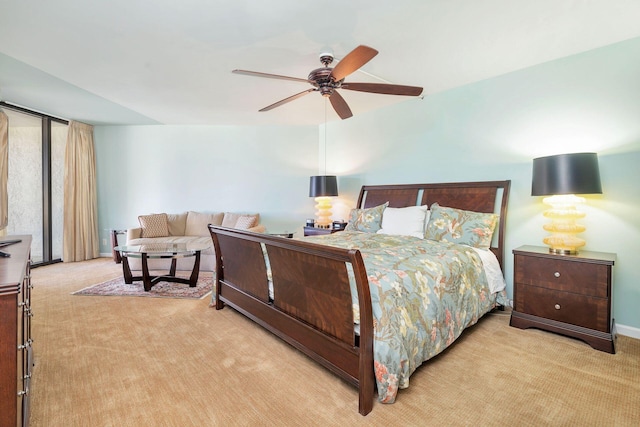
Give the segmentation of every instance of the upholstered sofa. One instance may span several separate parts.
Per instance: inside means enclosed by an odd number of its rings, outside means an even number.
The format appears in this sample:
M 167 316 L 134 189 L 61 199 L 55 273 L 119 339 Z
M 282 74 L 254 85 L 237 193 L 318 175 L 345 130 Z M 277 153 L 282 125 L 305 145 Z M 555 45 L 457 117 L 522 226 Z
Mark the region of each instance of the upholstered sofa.
M 260 214 L 246 214 L 226 212 L 218 212 L 212 213 L 188 211 L 183 213 L 175 214 L 168 214 L 164 213 L 144 215 L 138 217 L 140 227 L 127 229 L 126 245 L 140 245 L 156 243 L 170 243 L 201 242 L 213 245 L 207 225 L 210 224 L 233 228 L 246 229 L 257 232 L 264 232 L 265 228 L 260 222 Z M 214 271 L 215 261 L 213 246 L 201 252 L 200 271 Z M 167 259 L 150 259 L 149 264 L 149 269 L 168 269 L 171 261 Z M 192 270 L 195 257 L 177 259 L 177 270 Z M 136 258 L 129 258 L 130 267 L 135 270 L 141 270 L 141 260 Z

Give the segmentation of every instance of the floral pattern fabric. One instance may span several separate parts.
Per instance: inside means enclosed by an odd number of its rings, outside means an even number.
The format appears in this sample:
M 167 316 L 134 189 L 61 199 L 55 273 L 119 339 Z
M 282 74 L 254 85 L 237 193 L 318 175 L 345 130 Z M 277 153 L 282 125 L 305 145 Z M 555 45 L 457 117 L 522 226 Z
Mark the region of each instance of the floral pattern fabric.
M 350 231 L 359 231 L 369 233 L 376 233 L 381 227 L 383 213 L 389 202 L 375 207 L 362 209 L 351 209 L 349 220 L 345 230 Z
M 492 295 L 489 289 L 481 260 L 474 250 L 468 246 L 411 237 L 343 231 L 329 235 L 306 237 L 305 240 L 342 248 L 357 248 L 361 251 L 369 280 L 374 321 L 374 364 L 379 402 L 390 403 L 395 401 L 398 390 L 409 386 L 409 377 L 421 363 L 441 352 L 457 338 L 465 328 L 476 323 L 481 316 L 495 307 L 497 298 L 501 304 L 506 304 L 506 294 Z
M 481 213 L 439 206 L 437 202 L 431 206 L 431 215 L 425 231 L 425 238 L 433 240 L 463 244 L 483 249 L 489 249 L 491 242 L 494 230 L 498 221 L 499 215 L 491 213 Z

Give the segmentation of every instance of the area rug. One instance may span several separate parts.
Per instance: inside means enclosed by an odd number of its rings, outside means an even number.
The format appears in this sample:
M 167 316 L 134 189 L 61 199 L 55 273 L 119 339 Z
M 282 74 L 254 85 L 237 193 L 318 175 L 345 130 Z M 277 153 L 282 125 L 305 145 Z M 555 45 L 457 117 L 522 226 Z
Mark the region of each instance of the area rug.
M 213 280 L 212 275 L 207 275 L 201 273 L 196 287 L 190 287 L 186 284 L 163 281 L 156 283 L 148 293 L 144 289 L 142 281 L 135 281 L 131 284 L 126 284 L 121 276 L 99 284 L 93 285 L 72 293 L 74 295 L 103 296 L 126 296 L 149 297 L 179 298 L 190 299 L 201 299 L 210 294 L 213 288 Z

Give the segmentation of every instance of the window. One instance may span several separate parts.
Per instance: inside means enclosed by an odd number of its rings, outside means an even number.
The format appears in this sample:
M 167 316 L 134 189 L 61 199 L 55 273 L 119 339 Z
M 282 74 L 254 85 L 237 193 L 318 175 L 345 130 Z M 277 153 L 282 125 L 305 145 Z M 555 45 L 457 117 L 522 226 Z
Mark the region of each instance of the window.
M 28 234 L 33 236 L 31 254 L 33 265 L 44 264 L 60 261 L 62 256 L 64 160 L 68 125 L 66 121 L 0 102 L 0 106 L 9 118 L 8 211 L 7 235 Z

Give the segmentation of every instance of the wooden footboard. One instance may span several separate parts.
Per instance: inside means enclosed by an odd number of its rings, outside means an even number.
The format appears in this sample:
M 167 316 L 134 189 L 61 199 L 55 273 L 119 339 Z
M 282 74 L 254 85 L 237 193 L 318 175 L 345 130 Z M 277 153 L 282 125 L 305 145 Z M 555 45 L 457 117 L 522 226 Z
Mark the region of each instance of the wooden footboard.
M 373 361 L 373 323 L 370 292 L 363 260 L 359 251 L 334 248 L 290 239 L 209 225 L 216 255 L 216 309 L 229 305 L 306 354 L 313 359 L 357 387 L 359 391 L 359 412 L 364 416 L 372 410 L 375 385 Z M 360 312 L 360 334 L 355 334 L 349 268 L 353 271 Z M 269 294 L 269 270 L 271 275 L 273 298 Z

